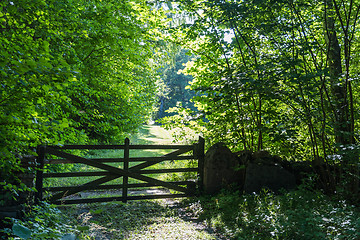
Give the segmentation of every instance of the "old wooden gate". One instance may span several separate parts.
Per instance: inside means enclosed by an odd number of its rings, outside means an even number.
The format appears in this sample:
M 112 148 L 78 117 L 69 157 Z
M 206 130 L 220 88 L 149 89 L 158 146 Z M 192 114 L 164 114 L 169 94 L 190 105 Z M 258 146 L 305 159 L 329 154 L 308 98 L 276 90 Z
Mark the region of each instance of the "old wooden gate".
M 198 143 L 191 145 L 131 145 L 129 139 L 125 139 L 125 145 L 75 145 L 53 146 L 39 146 L 37 161 L 39 165 L 36 176 L 36 199 L 40 201 L 45 200 L 55 204 L 71 204 L 112 201 L 121 201 L 125 202 L 131 200 L 169 198 L 187 197 L 195 194 L 197 186 L 202 186 L 203 174 L 204 144 L 204 140 L 200 137 Z M 66 186 L 44 187 L 44 181 L 48 178 L 72 178 L 75 177 L 100 177 L 83 184 L 76 186 Z M 87 158 L 73 154 L 74 150 L 105 150 L 104 149 L 123 150 L 123 157 L 117 158 Z M 175 173 L 177 172 L 197 172 L 197 181 L 180 181 L 170 182 L 159 180 L 151 174 Z M 97 171 L 65 172 L 51 172 L 51 164 L 73 164 L 75 163 L 86 165 L 97 169 Z M 174 161 L 176 160 L 188 160 L 197 161 L 196 167 L 188 168 L 146 169 L 165 161 Z M 134 158 L 130 157 L 130 150 L 145 150 L 155 149 L 170 149 L 174 151 L 157 157 L 138 157 Z M 71 197 L 82 192 L 91 191 L 104 191 L 104 190 L 121 192 L 120 196 L 81 198 L 77 198 Z M 129 194 L 129 189 L 142 189 L 151 187 L 159 187 L 172 190 L 173 194 L 169 191 L 165 194 L 145 194 L 135 195 Z M 108 184 L 111 180 L 122 178 L 122 184 Z M 131 178 L 141 181 L 136 183 L 128 183 Z M 110 163 L 120 163 L 121 167 L 115 165 Z

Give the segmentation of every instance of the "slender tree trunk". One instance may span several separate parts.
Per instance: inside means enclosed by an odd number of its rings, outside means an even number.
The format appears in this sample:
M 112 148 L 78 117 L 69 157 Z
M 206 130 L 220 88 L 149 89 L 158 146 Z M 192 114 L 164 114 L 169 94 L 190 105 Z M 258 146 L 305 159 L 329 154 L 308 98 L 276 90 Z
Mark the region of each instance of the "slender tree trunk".
M 331 0 L 324 0 L 325 8 L 324 15 L 324 21 L 325 39 L 327 47 L 327 57 L 332 94 L 334 99 L 334 104 L 336 109 L 335 116 L 334 130 L 335 134 L 335 140 L 338 150 L 340 146 L 346 146 L 354 143 L 354 133 L 353 118 L 352 93 L 351 84 L 348 80 L 349 76 L 350 43 L 348 40 L 348 36 L 347 27 L 345 29 L 335 1 Z M 347 149 L 342 154 L 342 167 L 346 175 L 344 176 L 348 183 L 348 189 L 355 197 L 359 192 L 359 168 L 356 166 L 359 158 L 358 153 L 351 150 L 352 149 Z M 342 65 L 341 50 L 336 32 L 337 30 L 335 23 L 336 16 L 340 21 L 345 37 L 344 41 L 345 55 L 345 77 L 343 77 Z M 347 99 L 349 93 L 350 100 Z
M 332 0 L 325 0 L 324 22 L 325 38 L 327 49 L 327 57 L 329 72 L 332 94 L 334 98 L 334 103 L 336 110 L 334 118 L 335 118 L 334 125 L 335 139 L 337 146 L 349 144 L 351 143 L 350 124 L 348 120 L 348 108 L 347 97 L 346 84 L 341 81 L 342 73 L 342 67 L 341 50 L 337 36 L 336 32 L 335 23 L 335 12 Z

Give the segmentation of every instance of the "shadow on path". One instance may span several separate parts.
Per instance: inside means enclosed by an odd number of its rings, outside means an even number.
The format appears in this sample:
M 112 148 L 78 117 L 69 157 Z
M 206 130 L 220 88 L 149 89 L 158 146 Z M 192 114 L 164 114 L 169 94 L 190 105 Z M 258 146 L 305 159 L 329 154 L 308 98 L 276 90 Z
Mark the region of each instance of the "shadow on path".
M 227 239 L 216 235 L 213 229 L 207 227 L 200 221 L 196 217 L 189 215 L 182 203 L 176 200 L 155 200 L 153 201 L 134 201 L 126 203 L 117 202 L 89 204 L 82 204 L 74 206 L 70 206 L 60 207 L 63 213 L 73 220 L 73 224 L 77 224 L 82 231 L 80 238 L 101 240 L 120 239 L 209 239 Z

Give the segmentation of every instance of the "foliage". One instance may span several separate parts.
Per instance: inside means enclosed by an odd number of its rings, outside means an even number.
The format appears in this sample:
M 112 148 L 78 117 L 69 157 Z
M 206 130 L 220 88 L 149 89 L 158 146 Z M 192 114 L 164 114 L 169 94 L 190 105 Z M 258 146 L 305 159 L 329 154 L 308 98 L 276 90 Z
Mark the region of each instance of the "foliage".
M 12 225 L 12 229 L 4 229 L 9 234 L 7 239 L 18 239 L 15 237 L 20 237 L 20 239 L 57 239 L 66 240 L 75 239 L 79 231 L 72 226 L 66 224 L 69 220 L 56 208 L 46 203 L 41 204 L 36 206 L 30 207 L 30 209 L 25 216 L 24 220 L 15 219 L 11 219 Z
M 192 55 L 189 55 L 188 51 L 180 48 L 179 50 L 173 50 L 178 52 L 174 55 L 173 63 L 168 64 L 160 70 L 161 76 L 165 85 L 164 89 L 159 97 L 159 108 L 157 114 L 154 119 L 156 120 L 165 116 L 172 115 L 167 110 L 172 107 L 181 106 L 194 109 L 193 105 L 189 100 L 194 96 L 194 92 L 187 88 L 187 87 L 192 79 L 191 75 L 185 75 L 181 72 L 185 67 L 184 65 L 191 60 Z
M 173 137 L 175 142 L 189 142 L 194 141 L 197 135 L 209 137 L 210 132 L 208 132 L 203 120 L 202 115 L 199 111 L 186 108 L 178 106 L 179 107 L 174 107 L 167 110 L 167 112 L 171 114 L 170 116 L 165 116 L 157 122 L 161 123 L 163 128 L 172 132 Z M 210 142 L 205 142 L 208 144 Z
M 0 64 L 0 162 L 2 185 L 17 184 L 13 181 L 15 172 L 24 170 L 20 167 L 19 156 L 26 154 L 34 154 L 34 148 L 41 144 L 84 143 L 90 141 L 108 142 L 115 141 L 125 133 L 133 131 L 149 117 L 155 100 L 154 92 L 156 88 L 156 70 L 154 64 L 157 60 L 157 42 L 161 35 L 158 29 L 163 25 L 164 13 L 154 7 L 153 3 L 142 0 L 125 1 L 41 0 L 23 0 L 15 1 L 5 0 L 0 2 L 0 41 L 2 45 L 0 52 L 1 57 Z
M 319 192 L 301 189 L 280 195 L 275 195 L 265 190 L 259 194 L 243 195 L 239 196 L 239 192 L 229 192 L 225 191 L 213 197 L 203 197 L 198 200 L 193 201 L 188 208 L 188 211 L 199 216 L 199 218 L 205 220 L 207 224 L 231 239 L 359 239 L 360 215 L 358 209 L 344 201 L 340 201 L 330 198 Z
M 299 160 L 313 160 L 314 165 L 340 162 L 351 170 L 347 175 L 358 176 L 358 153 L 350 153 L 342 151 L 343 147 L 357 149 L 359 116 L 356 110 L 358 102 L 354 94 L 358 92 L 359 67 L 357 47 L 359 34 L 358 27 L 360 1 L 309 1 L 305 0 L 293 1 L 235 1 L 229 0 L 195 1 L 179 0 L 178 10 L 189 16 L 187 22 L 173 29 L 172 41 L 181 44 L 198 56 L 194 61 L 188 63 L 184 72 L 194 77 L 189 87 L 198 93 L 192 100 L 199 111 L 192 112 L 188 109 L 178 108 L 179 116 L 165 119 L 169 124 L 206 128 L 206 139 L 211 142 L 223 141 L 237 150 L 258 150 L 265 149 L 284 157 Z M 351 176 L 353 192 L 358 192 L 358 180 Z M 329 191 L 334 191 L 335 186 L 331 186 Z M 187 117 L 179 117 L 185 112 Z M 332 174 L 327 172 L 328 178 Z
M 322 17 L 321 2 L 307 3 L 298 2 L 294 6 L 289 2 L 256 1 L 250 4 L 232 1 L 225 2 L 213 1 L 206 3 L 200 1 L 184 2 L 183 6 L 190 14 L 194 14 L 196 19 L 193 24 L 187 24 L 176 37 L 186 35 L 179 39 L 201 57 L 187 66 L 187 72 L 195 77 L 190 87 L 203 95 L 194 99 L 197 103 L 199 110 L 204 111 L 209 122 L 209 127 L 213 128 L 218 135 L 227 130 L 231 133 L 220 137 L 234 141 L 241 138 L 245 139 L 242 148 L 261 149 L 265 140 L 279 142 L 295 142 L 298 149 L 305 148 L 314 144 L 297 137 L 309 123 L 323 123 L 323 116 L 317 114 L 321 112 L 323 102 L 317 98 L 330 91 L 331 87 L 325 80 L 327 73 L 323 52 L 320 46 L 324 45 L 324 38 L 321 26 Z M 326 133 L 331 134 L 332 119 L 326 119 L 325 126 L 315 126 Z M 319 52 L 318 58 L 312 59 L 312 52 Z M 233 37 L 231 41 L 223 40 L 226 35 Z M 352 20 L 356 21 L 358 16 L 354 15 Z M 310 13 L 318 17 L 314 19 Z M 321 136 L 317 132 L 314 137 Z M 305 134 L 313 135 L 311 131 Z

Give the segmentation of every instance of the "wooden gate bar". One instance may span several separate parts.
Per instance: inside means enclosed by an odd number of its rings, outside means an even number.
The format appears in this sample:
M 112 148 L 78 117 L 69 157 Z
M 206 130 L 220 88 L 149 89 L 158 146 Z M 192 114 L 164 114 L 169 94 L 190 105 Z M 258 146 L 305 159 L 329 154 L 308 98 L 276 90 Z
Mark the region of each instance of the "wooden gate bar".
M 106 185 L 84 186 L 84 185 L 81 186 L 83 191 L 88 190 L 100 190 L 117 189 L 121 189 L 123 188 L 123 184 L 108 184 Z M 62 187 L 45 187 L 44 190 L 50 192 L 54 192 L 75 190 L 79 188 L 79 186 L 66 186 Z M 156 187 L 160 185 L 149 183 L 134 183 L 132 184 L 128 184 L 128 189 L 133 188 L 134 188 Z M 170 183 L 178 185 L 191 185 L 195 184 L 195 182 L 189 181 L 180 181 L 176 182 L 170 182 Z
M 199 141 L 197 145 L 196 154 L 195 153 L 197 160 L 198 158 L 198 168 L 199 182 L 198 184 L 200 192 L 204 191 L 203 190 L 204 171 L 204 163 L 205 153 L 204 155 L 205 147 L 205 140 L 200 135 L 199 137 Z
M 108 149 L 124 149 L 125 145 L 64 145 L 62 146 L 51 146 L 52 148 L 61 150 L 68 149 L 66 150 L 85 149 L 99 150 Z M 186 149 L 191 150 L 191 146 L 187 145 L 130 145 L 130 149 Z
M 123 167 L 124 171 L 128 171 L 129 167 L 129 146 L 130 142 L 129 138 L 126 138 L 125 141 L 124 156 L 124 160 Z M 128 176 L 124 175 L 123 178 L 123 188 L 122 195 L 124 204 L 125 203 L 127 202 L 127 198 L 128 184 Z
M 43 171 L 44 167 L 45 151 L 46 146 L 40 146 L 37 148 L 37 152 L 38 156 L 37 158 L 38 164 L 36 174 L 36 178 L 35 187 L 37 191 L 36 190 L 35 197 L 35 201 L 37 202 L 42 200 L 43 196 Z
M 78 172 L 58 173 L 43 173 L 43 177 L 45 178 L 49 178 L 74 177 L 85 177 L 98 176 L 102 176 L 109 175 L 109 171 L 98 171 L 96 172 Z M 148 174 L 172 173 L 189 172 L 197 172 L 199 168 L 175 168 L 171 169 L 156 169 L 136 170 L 132 170 L 133 173 Z
M 157 149 L 174 149 L 189 150 L 187 151 L 192 150 L 192 146 L 188 145 L 130 145 L 130 149 L 142 149 L 140 150 L 147 149 L 152 149 L 150 150 Z
M 157 157 L 143 157 L 133 158 L 129 158 L 129 162 L 151 162 L 164 161 L 183 160 L 189 160 L 194 158 L 194 156 L 192 155 L 189 155 L 185 156 L 179 156 L 173 157 L 175 156 L 163 157 L 165 156 Z M 45 159 L 45 164 L 69 164 L 74 163 L 73 161 L 66 159 Z M 92 160 L 105 163 L 106 162 L 124 162 L 124 158 L 92 158 Z
M 93 202 L 116 201 L 122 201 L 146 199 L 167 198 L 185 197 L 195 193 L 195 182 L 188 181 L 166 182 L 142 174 L 155 174 L 179 172 L 198 172 L 200 187 L 202 182 L 203 174 L 204 144 L 204 140 L 200 136 L 198 144 L 188 145 L 130 145 L 130 140 L 126 137 L 124 145 L 73 145 L 38 147 L 38 164 L 36 186 L 37 189 L 36 200 L 43 200 L 43 190 L 47 190 L 51 192 L 58 192 L 48 198 L 53 203 L 64 204 Z M 89 159 L 65 152 L 66 149 L 119 149 L 124 150 L 124 158 L 103 158 Z M 53 187 L 43 188 L 43 178 L 60 177 L 78 177 L 80 176 L 104 176 L 79 186 L 57 187 Z M 43 173 L 44 164 L 61 164 L 64 163 L 79 163 L 98 168 L 101 171 L 87 172 L 49 173 Z M 80 199 L 61 199 L 67 196 L 80 192 L 88 190 L 99 190 L 101 189 L 121 189 L 120 196 L 102 198 Z M 197 168 L 147 169 L 146 168 L 164 161 L 175 160 L 189 160 L 192 159 L 198 159 L 198 164 Z M 149 187 L 154 186 L 175 190 L 183 193 L 174 194 L 144 195 L 128 196 L 128 188 Z M 160 157 L 144 157 L 130 158 L 129 149 L 177 149 Z M 123 177 L 122 184 L 115 184 L 101 185 L 108 182 L 121 177 Z M 123 162 L 123 169 L 105 164 L 107 162 Z M 128 184 L 128 177 L 145 182 L 143 183 Z M 55 159 L 45 160 L 45 153 L 56 156 L 62 159 Z M 143 162 L 135 166 L 129 167 L 129 162 Z M 192 151 L 192 155 L 180 156 L 179 155 Z
M 172 161 L 175 160 L 186 160 L 193 159 L 194 157 L 193 155 L 181 156 L 174 156 L 170 155 L 170 156 L 165 155 L 161 157 L 147 157 L 129 158 L 130 162 L 145 162 L 143 161 L 150 162 L 154 162 L 170 160 Z M 185 153 L 191 150 L 192 149 L 182 152 Z M 174 153 L 173 151 L 171 154 Z M 179 154 L 178 152 L 177 154 Z
M 50 197 L 49 200 L 52 201 L 62 198 L 65 196 L 67 196 L 83 191 L 88 187 L 91 187 L 102 184 L 103 183 L 111 181 L 119 177 L 117 176 L 110 175 L 99 179 L 89 182 L 77 187 L 76 189 L 64 191 L 60 193 L 58 193 Z
M 123 198 L 119 196 L 120 197 L 116 197 L 96 198 L 76 199 L 72 199 L 58 200 L 53 202 L 53 203 L 58 205 L 63 204 L 78 204 L 89 203 L 102 202 L 119 201 L 123 201 Z M 158 194 L 156 195 L 134 196 L 128 196 L 127 198 L 128 202 L 130 200 L 141 200 L 154 199 L 173 198 L 179 198 L 186 197 L 189 195 L 183 194 Z
M 74 177 L 87 177 L 100 176 L 104 176 L 109 175 L 109 172 L 105 171 L 99 171 L 95 172 L 71 172 L 53 173 L 43 173 L 43 177 L 46 178 L 63 178 Z
M 139 164 L 130 168 L 132 170 L 138 170 L 154 165 L 163 161 L 164 160 L 160 159 L 158 160 L 149 162 L 145 162 L 141 164 Z M 180 149 L 178 150 L 177 150 L 168 154 L 164 155 L 164 157 L 168 157 L 175 156 L 185 153 L 193 149 Z
M 148 174 L 154 174 L 165 173 L 188 172 L 197 172 L 198 169 L 196 168 L 175 168 L 173 169 L 152 169 L 140 170 L 136 170 L 132 171 L 133 173 Z
M 113 176 L 109 175 L 106 177 L 104 177 L 85 184 L 77 187 L 77 189 L 73 189 L 70 191 L 59 193 L 48 199 L 53 200 L 59 199 L 67 195 L 71 195 L 85 190 L 82 188 L 86 188 L 89 186 L 96 186 L 94 185 L 105 183 L 105 182 L 113 180 L 122 176 L 123 175 L 119 175 Z M 159 160 L 154 163 L 146 164 L 140 164 L 129 168 L 131 169 L 135 168 L 136 169 L 140 169 L 145 168 L 152 165 L 162 162 L 162 161 Z M 176 156 L 179 154 L 187 152 L 188 151 L 183 150 L 178 150 L 168 154 L 163 155 L 163 157 L 167 157 Z M 139 167 L 137 166 L 142 165 Z
M 64 145 L 60 146 L 53 146 L 51 147 L 56 149 L 63 150 L 65 149 L 68 150 L 74 150 L 79 149 L 77 150 L 84 149 L 98 150 L 111 149 L 124 149 L 124 145 Z
M 125 176 L 148 182 L 156 183 L 168 188 L 171 189 L 187 193 L 188 189 L 172 184 L 152 178 L 139 174 L 132 172 L 131 172 L 130 168 L 129 171 L 125 171 L 121 169 L 100 163 L 93 160 L 77 156 L 67 153 L 59 151 L 48 146 L 47 151 L 47 152 L 54 155 L 65 158 L 70 159 L 78 163 L 81 163 L 109 171 L 111 173 L 118 175 L 118 177 L 123 176 Z

